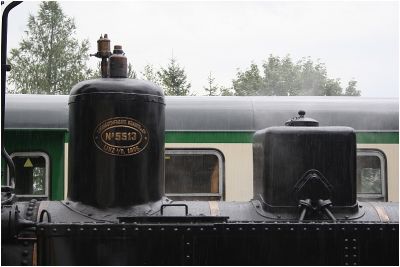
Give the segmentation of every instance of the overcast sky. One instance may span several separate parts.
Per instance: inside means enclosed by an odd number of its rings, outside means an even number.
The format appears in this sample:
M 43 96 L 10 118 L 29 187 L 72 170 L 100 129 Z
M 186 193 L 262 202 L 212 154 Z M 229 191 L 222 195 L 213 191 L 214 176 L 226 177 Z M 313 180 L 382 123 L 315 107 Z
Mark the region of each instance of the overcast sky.
M 96 42 L 101 33 L 108 33 L 112 44 L 121 44 L 129 60 L 140 74 L 146 64 L 152 64 L 156 67 L 165 66 L 173 54 L 179 64 L 185 68 L 193 91 L 202 94 L 202 88 L 206 85 L 209 72 L 213 73 L 219 85 L 230 86 L 238 68 L 245 70 L 253 61 L 261 66 L 269 54 L 284 56 L 289 53 L 294 60 L 309 56 L 315 61 L 319 59 L 326 64 L 329 78 L 340 78 L 344 89 L 351 78 L 357 80 L 363 96 L 399 97 L 399 5 L 397 1 L 387 2 L 347 2 L 269 2 L 265 1 L 249 2 L 200 2 L 121 2 L 75 1 L 73 2 L 60 2 L 65 14 L 75 18 L 78 39 L 88 38 L 91 44 L 91 52 L 96 53 Z M 9 48 L 17 47 L 24 33 L 29 13 L 37 14 L 39 2 L 24 2 L 10 13 L 9 26 Z M 92 58 L 89 63 L 94 65 L 97 59 Z

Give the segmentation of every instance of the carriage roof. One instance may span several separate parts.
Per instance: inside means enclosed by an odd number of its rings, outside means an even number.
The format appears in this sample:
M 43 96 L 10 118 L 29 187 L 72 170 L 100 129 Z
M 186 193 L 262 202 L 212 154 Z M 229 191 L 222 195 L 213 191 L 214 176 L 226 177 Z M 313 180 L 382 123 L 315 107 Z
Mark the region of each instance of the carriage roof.
M 173 96 L 166 96 L 166 131 L 253 131 L 272 126 L 281 126 L 289 119 L 297 115 L 298 110 L 306 110 L 306 117 L 311 117 L 319 121 L 321 126 L 349 126 L 358 131 L 398 131 L 399 125 L 399 103 L 397 98 L 338 97 L 316 97 L 304 96 L 289 97 L 267 96 L 237 97 Z M 5 129 L 68 129 L 68 95 L 14 95 L 8 94 L 6 98 Z

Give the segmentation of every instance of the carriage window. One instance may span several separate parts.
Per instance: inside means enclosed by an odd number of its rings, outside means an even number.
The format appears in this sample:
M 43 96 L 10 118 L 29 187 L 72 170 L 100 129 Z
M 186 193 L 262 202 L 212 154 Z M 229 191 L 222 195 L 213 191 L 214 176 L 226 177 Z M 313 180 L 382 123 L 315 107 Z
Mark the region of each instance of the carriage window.
M 15 186 L 16 195 L 24 197 L 48 197 L 49 179 L 49 159 L 48 155 L 42 152 L 19 152 L 11 154 L 11 157 L 15 165 L 16 173 L 16 181 L 10 181 L 9 170 L 8 173 L 8 184 Z
M 385 167 L 386 167 L 384 154 L 379 151 L 373 150 L 358 150 L 357 155 L 357 189 L 358 197 L 362 199 L 370 199 L 378 201 L 386 201 L 386 172 Z
M 165 187 L 166 195 L 170 198 L 176 200 L 222 200 L 223 163 L 222 156 L 217 150 L 178 150 L 170 149 L 165 151 Z

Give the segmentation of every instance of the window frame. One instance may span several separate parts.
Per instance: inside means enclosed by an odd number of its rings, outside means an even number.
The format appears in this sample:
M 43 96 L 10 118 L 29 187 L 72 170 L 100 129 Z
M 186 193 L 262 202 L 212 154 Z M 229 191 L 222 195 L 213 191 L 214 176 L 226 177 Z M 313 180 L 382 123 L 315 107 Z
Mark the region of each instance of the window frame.
M 387 191 L 388 193 L 387 186 L 387 160 L 384 152 L 378 149 L 366 148 L 367 149 L 362 148 L 364 149 L 357 149 L 357 160 L 359 156 L 375 156 L 379 158 L 381 167 L 381 180 L 382 192 L 381 194 L 367 193 L 357 193 L 357 198 L 366 199 L 366 200 L 387 201 Z
M 192 148 L 188 149 L 180 148 L 165 148 L 165 158 L 169 155 L 214 155 L 217 157 L 219 166 L 218 167 L 219 175 L 218 180 L 219 178 L 218 184 L 219 188 L 218 189 L 218 193 L 169 193 L 165 192 L 166 197 L 219 197 L 222 201 L 224 198 L 224 180 L 225 176 L 224 167 L 224 157 L 222 152 L 216 149 L 210 149 L 208 148 L 204 149 Z
M 45 160 L 45 194 L 40 195 L 28 194 L 19 194 L 15 196 L 19 197 L 23 197 L 42 198 L 48 198 L 49 196 L 50 180 L 50 159 L 47 153 L 40 151 L 32 151 L 30 152 L 14 152 L 10 154 L 11 160 L 15 157 L 43 157 Z M 9 168 L 7 165 L 7 184 L 11 186 L 11 184 Z M 14 187 L 15 185 L 15 181 L 13 181 L 14 183 Z

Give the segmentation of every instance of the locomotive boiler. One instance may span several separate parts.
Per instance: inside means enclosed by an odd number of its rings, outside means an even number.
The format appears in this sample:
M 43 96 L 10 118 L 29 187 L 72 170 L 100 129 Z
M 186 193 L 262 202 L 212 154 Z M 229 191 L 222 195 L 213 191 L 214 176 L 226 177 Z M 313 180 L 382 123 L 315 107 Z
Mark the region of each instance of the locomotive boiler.
M 101 37 L 96 55 L 102 59 L 102 79 L 79 82 L 71 91 L 69 102 L 69 176 L 68 199 L 61 201 L 41 201 L 17 202 L 9 188 L 2 193 L 2 265 L 9 265 L 395 265 L 399 264 L 398 203 L 358 202 L 356 198 L 356 140 L 353 128 L 339 126 L 320 127 L 317 121 L 306 117 L 304 110 L 281 126 L 271 127 L 256 132 L 253 139 L 254 181 L 254 198 L 247 202 L 201 201 L 174 201 L 164 196 L 164 98 L 161 88 L 149 82 L 126 78 L 126 60 L 120 46 L 116 46 L 113 54 L 109 49 L 109 39 Z

